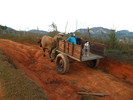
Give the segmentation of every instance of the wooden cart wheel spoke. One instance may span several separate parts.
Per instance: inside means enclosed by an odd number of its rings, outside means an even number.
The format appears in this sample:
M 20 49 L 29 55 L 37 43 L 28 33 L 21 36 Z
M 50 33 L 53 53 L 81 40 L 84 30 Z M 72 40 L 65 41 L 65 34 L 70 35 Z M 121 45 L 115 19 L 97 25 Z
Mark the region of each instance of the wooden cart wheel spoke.
M 62 59 L 59 61 L 59 70 L 62 71 L 64 66 L 64 63 Z

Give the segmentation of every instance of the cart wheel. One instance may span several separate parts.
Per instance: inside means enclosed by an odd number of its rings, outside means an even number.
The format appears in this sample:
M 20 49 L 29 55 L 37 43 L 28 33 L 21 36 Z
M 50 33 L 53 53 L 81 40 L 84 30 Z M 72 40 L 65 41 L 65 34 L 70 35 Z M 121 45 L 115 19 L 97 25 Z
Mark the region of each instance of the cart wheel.
M 66 55 L 62 54 L 58 54 L 56 58 L 56 65 L 57 69 L 60 74 L 64 74 L 64 73 L 68 72 L 69 68 L 69 64 L 68 57 Z
M 97 66 L 99 63 L 99 59 L 95 59 L 97 60 L 91 60 L 87 62 L 87 65 L 92 68 L 98 67 Z

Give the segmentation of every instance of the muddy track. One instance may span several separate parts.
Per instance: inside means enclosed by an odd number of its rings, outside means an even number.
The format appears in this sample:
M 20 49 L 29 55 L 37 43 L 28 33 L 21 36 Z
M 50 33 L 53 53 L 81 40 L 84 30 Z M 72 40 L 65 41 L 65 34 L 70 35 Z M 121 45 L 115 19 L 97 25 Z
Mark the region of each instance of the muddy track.
M 42 55 L 42 51 L 40 48 L 36 48 L 32 46 L 29 46 L 15 42 L 9 40 L 1 39 L 0 40 L 0 50 L 4 51 L 6 55 L 10 58 L 17 67 L 24 71 L 27 76 L 31 79 L 38 85 L 41 87 L 51 100 L 81 100 L 81 96 L 76 93 L 83 88 L 89 89 L 90 90 L 94 92 L 103 93 L 109 95 L 109 96 L 102 97 L 99 99 L 106 100 L 132 100 L 133 98 L 133 87 L 132 85 L 127 83 L 121 79 L 117 78 L 117 77 L 118 77 L 123 78 L 123 76 L 118 75 L 115 77 L 112 75 L 108 73 L 106 73 L 100 70 L 92 69 L 88 67 L 83 63 L 75 62 L 77 63 L 71 63 L 69 72 L 67 74 L 63 75 L 58 74 L 56 69 L 55 62 L 51 63 L 49 58 L 48 56 L 44 57 Z M 125 75 L 127 75 L 127 79 L 131 82 L 132 82 L 132 78 L 133 76 L 131 71 L 128 72 L 130 73 L 125 72 L 121 72 Z M 117 64 L 111 65 L 107 64 L 106 62 L 102 61 L 103 63 L 100 64 L 100 68 L 105 67 L 109 70 L 108 66 L 112 66 L 112 67 Z M 112 74 L 117 72 L 113 70 L 110 70 Z M 133 66 L 129 67 L 129 66 L 127 67 L 132 68 L 129 70 L 133 70 Z M 129 74 L 130 77 L 128 77 Z M 121 65 L 116 65 L 119 66 Z

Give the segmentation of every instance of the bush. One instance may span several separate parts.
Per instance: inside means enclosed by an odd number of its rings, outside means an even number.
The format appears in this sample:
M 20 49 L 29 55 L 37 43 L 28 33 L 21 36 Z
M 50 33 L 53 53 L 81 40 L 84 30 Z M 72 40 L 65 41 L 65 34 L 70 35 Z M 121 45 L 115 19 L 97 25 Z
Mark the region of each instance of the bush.
M 118 40 L 116 36 L 115 30 L 111 30 L 111 32 L 112 33 L 108 34 L 109 39 L 105 40 L 106 41 L 105 44 L 107 49 L 119 49 L 119 45 Z
M 21 32 L 17 31 L 3 31 L 5 32 L 0 34 L 0 38 L 12 40 L 18 42 L 28 42 L 34 44 L 36 44 L 38 41 L 44 34 L 33 33 L 27 32 L 23 32 L 19 31 Z

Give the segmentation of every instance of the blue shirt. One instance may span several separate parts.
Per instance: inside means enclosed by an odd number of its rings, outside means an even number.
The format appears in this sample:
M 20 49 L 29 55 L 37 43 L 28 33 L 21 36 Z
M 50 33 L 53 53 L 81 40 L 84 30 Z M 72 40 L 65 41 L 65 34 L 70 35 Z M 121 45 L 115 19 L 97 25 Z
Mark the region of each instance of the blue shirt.
M 74 37 L 69 37 L 67 40 L 72 43 L 74 44 L 78 44 L 76 42 L 76 38 Z

